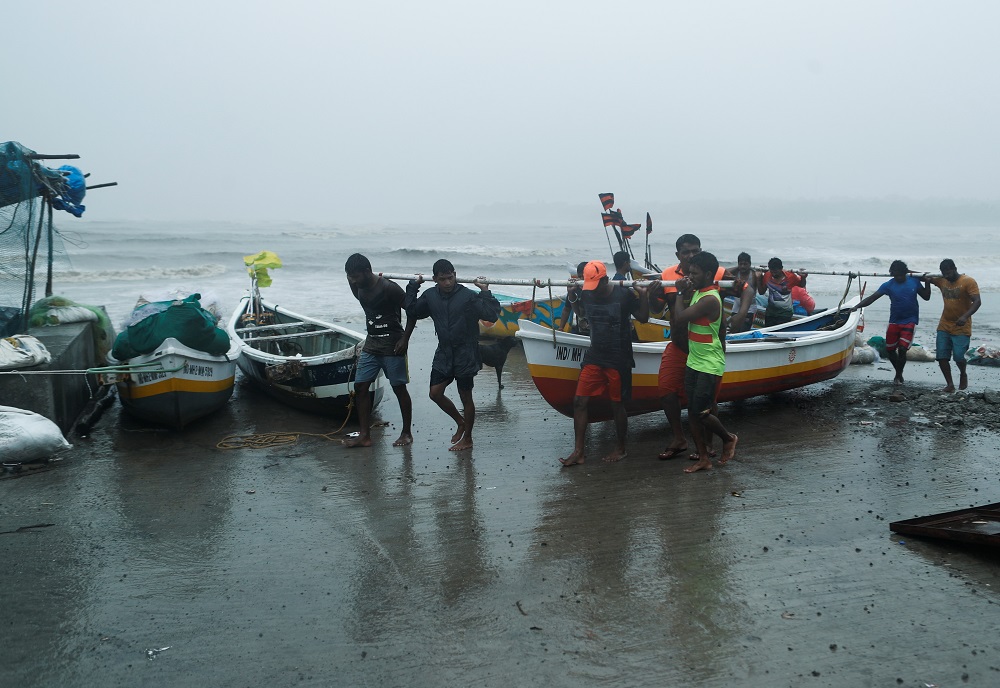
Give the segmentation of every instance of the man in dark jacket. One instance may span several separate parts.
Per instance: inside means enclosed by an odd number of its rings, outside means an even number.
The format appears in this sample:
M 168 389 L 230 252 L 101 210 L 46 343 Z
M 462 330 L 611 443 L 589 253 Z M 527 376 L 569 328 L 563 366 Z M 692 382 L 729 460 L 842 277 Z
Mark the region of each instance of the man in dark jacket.
M 455 270 L 450 260 L 440 259 L 433 265 L 433 280 L 437 286 L 418 297 L 417 293 L 423 280 L 410 281 L 407 286 L 405 306 L 408 322 L 431 317 L 438 337 L 438 346 L 433 359 L 430 380 L 430 398 L 457 423 L 457 429 L 451 439 L 450 452 L 470 449 L 473 445 L 472 432 L 475 419 L 475 409 L 472 392 L 475 376 L 482 366 L 478 348 L 479 320 L 496 321 L 500 316 L 501 305 L 489 290 L 484 278 L 478 278 L 473 282 L 480 290 L 479 295 L 457 282 Z M 463 406 L 463 413 L 459 413 L 455 405 L 445 394 L 445 389 L 455 379 Z

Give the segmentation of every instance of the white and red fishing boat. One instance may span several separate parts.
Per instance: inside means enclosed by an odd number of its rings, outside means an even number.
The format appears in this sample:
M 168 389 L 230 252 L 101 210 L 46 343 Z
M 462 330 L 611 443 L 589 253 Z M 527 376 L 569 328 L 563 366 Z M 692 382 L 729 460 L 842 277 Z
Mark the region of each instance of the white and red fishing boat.
M 855 298 L 836 310 L 823 312 L 779 326 L 727 337 L 726 368 L 718 398 L 719 402 L 732 401 L 801 387 L 837 377 L 851 362 L 860 313 L 848 310 L 859 300 Z M 516 335 L 521 338 L 530 373 L 542 397 L 556 410 L 572 417 L 574 396 L 584 354 L 590 344 L 589 337 L 554 331 L 523 319 Z M 629 415 L 662 411 L 657 383 L 660 361 L 667 342 L 633 343 L 635 366 L 632 372 L 632 395 L 625 405 Z M 610 399 L 606 397 L 590 400 L 590 421 L 611 419 Z

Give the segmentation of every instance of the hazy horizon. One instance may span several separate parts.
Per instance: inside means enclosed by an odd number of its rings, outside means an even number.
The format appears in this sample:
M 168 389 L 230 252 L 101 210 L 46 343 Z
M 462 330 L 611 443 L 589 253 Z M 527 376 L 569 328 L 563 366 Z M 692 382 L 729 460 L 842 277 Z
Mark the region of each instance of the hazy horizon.
M 993 205 L 1000 159 L 995 65 L 1000 64 L 1000 44 L 994 38 L 1000 5 L 982 0 L 955 4 L 892 1 L 713 3 L 560 1 L 495 5 L 434 0 L 418 5 L 396 2 L 180 2 L 153 5 L 99 0 L 85 4 L 56 1 L 6 7 L 5 65 L 23 65 L 8 94 L 0 140 L 15 140 L 42 153 L 77 153 L 91 184 L 119 181 L 120 187 L 90 193 L 86 220 L 196 219 L 350 223 L 421 222 L 469 217 L 485 206 L 508 203 L 560 203 L 599 210 L 596 193 L 613 191 L 634 223 L 650 208 L 705 204 L 872 202 L 903 198 L 915 203 Z

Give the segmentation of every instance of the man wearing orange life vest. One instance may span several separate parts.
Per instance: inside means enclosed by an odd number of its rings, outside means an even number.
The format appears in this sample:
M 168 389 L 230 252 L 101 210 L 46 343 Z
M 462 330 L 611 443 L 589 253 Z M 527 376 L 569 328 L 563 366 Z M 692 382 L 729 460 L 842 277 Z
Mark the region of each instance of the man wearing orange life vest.
M 688 401 L 688 417 L 690 430 L 698 451 L 698 461 L 684 470 L 689 473 L 712 468 L 708 447 L 707 432 L 716 435 L 724 442 L 719 464 L 724 464 L 734 457 L 738 438 L 735 434 L 729 433 L 713 411 L 725 368 L 725 329 L 721 297 L 714 278 L 718 269 L 718 262 L 714 255 L 706 252 L 697 254 L 690 259 L 689 276 L 679 281 L 676 286 L 684 297 L 675 300 L 675 308 L 671 313 L 671 329 L 683 328 L 688 331 L 688 352 L 685 375 L 685 389 Z M 684 303 L 690 297 L 690 306 Z
M 658 455 L 661 460 L 667 460 L 684 454 L 688 448 L 681 421 L 681 405 L 686 402 L 684 381 L 688 352 L 688 334 L 687 327 L 673 327 L 678 291 L 675 286 L 654 286 L 651 296 L 651 309 L 660 310 L 665 302 L 670 312 L 670 341 L 662 355 L 658 378 L 658 384 L 661 402 L 672 433 L 672 439 L 663 452 Z M 692 234 L 684 234 L 676 240 L 676 255 L 680 263 L 664 269 L 660 278 L 664 281 L 676 281 L 686 277 L 692 257 L 702 252 L 700 238 Z M 725 276 L 724 268 L 717 268 L 714 276 L 717 281 Z

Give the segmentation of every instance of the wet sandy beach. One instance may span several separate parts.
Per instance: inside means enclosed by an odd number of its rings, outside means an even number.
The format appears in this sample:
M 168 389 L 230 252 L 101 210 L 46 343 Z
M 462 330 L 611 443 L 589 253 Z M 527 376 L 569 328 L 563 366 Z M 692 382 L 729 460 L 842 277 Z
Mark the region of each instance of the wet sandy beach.
M 630 457 L 620 464 L 604 465 L 596 458 L 613 444 L 610 424 L 592 427 L 586 465 L 561 470 L 556 459 L 571 450 L 571 421 L 548 408 L 534 389 L 519 348 L 512 351 L 500 393 L 491 368 L 477 378 L 476 448 L 457 457 L 446 450 L 451 427 L 425 395 L 431 345 L 422 339 L 411 352 L 415 445 L 393 449 L 400 415 L 391 396 L 380 409 L 373 448 L 348 450 L 332 440 L 304 435 L 295 445 L 223 450 L 215 446 L 226 435 L 278 432 L 327 433 L 339 425 L 283 407 L 241 382 L 230 406 L 181 434 L 153 431 L 114 409 L 50 471 L 0 482 L 0 606 L 5 637 L 0 686 L 457 686 L 544 685 L 851 686 L 996 685 L 1000 680 L 1000 559 L 996 553 L 891 534 L 890 521 L 1000 501 L 1000 434 L 961 411 L 937 414 L 930 392 L 942 386 L 936 364 L 911 363 L 907 368 L 913 402 L 887 402 L 891 371 L 855 365 L 835 381 L 799 391 L 722 407 L 722 419 L 740 438 L 736 461 L 706 474 L 684 475 L 685 459 L 658 461 L 666 437 L 662 415 L 630 418 Z M 970 367 L 973 391 L 1000 389 L 1000 369 Z M 145 651 L 167 647 L 152 660 Z

